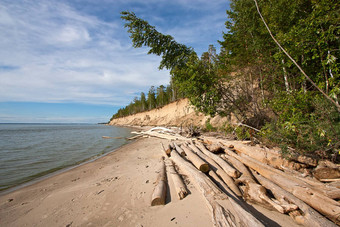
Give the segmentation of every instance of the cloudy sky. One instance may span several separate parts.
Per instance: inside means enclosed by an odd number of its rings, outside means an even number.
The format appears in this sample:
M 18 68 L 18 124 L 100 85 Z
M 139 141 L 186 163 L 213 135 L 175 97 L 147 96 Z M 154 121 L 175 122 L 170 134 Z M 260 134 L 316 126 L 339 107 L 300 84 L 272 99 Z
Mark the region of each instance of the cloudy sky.
M 213 44 L 219 49 L 217 41 L 222 39 L 222 33 L 225 29 L 226 14 L 229 4 L 227 0 L 100 0 L 0 0 L 0 123 L 15 122 L 69 122 L 85 123 L 107 122 L 118 109 L 128 104 L 135 96 L 139 96 L 140 92 L 147 92 L 151 85 L 157 86 L 169 83 L 169 72 L 165 70 L 159 71 L 158 67 L 160 60 L 159 56 L 147 55 L 148 48 L 134 49 L 124 24 L 120 17 L 120 11 L 134 11 L 138 17 L 146 20 L 158 30 L 163 33 L 172 35 L 179 42 L 192 47 L 200 55 L 207 50 L 209 44 Z

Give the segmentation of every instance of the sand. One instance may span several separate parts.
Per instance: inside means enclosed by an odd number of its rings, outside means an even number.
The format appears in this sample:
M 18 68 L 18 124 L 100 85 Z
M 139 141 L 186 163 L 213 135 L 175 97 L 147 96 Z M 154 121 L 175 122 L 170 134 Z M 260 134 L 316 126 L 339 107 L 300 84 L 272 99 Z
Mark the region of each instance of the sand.
M 185 98 L 186 99 L 181 99 L 166 105 L 162 107 L 157 108 L 147 111 L 111 120 L 109 124 L 111 125 L 126 126 L 147 126 L 175 126 L 179 127 L 192 126 L 205 127 L 205 125 L 208 120 L 211 125 L 215 127 L 220 127 L 228 123 L 236 123 L 234 117 L 229 118 L 225 117 L 216 116 L 212 117 L 207 116 L 202 113 L 198 112 L 194 106 L 190 105 L 189 99 Z
M 196 226 L 200 225 L 211 226 L 211 218 L 202 198 L 194 187 L 189 184 L 190 195 L 182 201 L 176 197 L 174 190 L 171 190 L 165 206 L 150 207 L 150 203 L 154 185 L 157 177 L 156 168 L 162 153 L 160 149 L 160 139 L 142 139 L 130 144 L 126 145 L 102 158 L 57 175 L 0 197 L 0 226 Z M 171 180 L 169 187 L 173 188 Z
M 143 138 L 124 146 L 113 152 L 97 160 L 80 166 L 4 195 L 0 196 L 0 226 L 7 226 L 130 226 L 213 226 L 210 213 L 202 196 L 195 188 L 192 183 L 188 182 L 189 195 L 181 201 L 177 196 L 171 178 L 169 180 L 168 197 L 165 205 L 151 207 L 151 197 L 157 176 L 157 165 L 163 153 L 160 149 L 160 142 L 167 142 L 167 141 L 155 138 Z M 297 226 L 289 216 L 280 214 L 275 211 L 269 211 L 263 208 L 254 206 L 258 218 L 265 222 L 267 226 Z

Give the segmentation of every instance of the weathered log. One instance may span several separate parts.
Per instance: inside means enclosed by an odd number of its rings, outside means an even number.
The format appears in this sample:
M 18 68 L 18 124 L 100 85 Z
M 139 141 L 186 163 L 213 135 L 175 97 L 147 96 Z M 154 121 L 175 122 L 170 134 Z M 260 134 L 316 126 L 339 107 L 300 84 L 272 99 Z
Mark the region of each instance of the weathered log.
M 246 155 L 242 155 L 242 157 L 238 156 L 238 160 L 244 163 L 244 164 L 260 173 L 260 174 L 294 195 L 318 211 L 337 224 L 340 224 L 340 203 L 332 199 L 331 199 L 317 191 L 312 189 L 307 183 L 296 180 L 296 181 L 292 180 L 288 177 L 286 177 L 282 174 L 278 174 L 275 169 L 258 161 L 253 159 Z
M 204 146 L 204 145 L 199 142 L 196 142 L 197 147 L 206 155 L 212 159 L 219 165 L 220 165 L 223 170 L 230 176 L 236 178 L 237 178 L 240 176 L 240 172 L 231 166 L 225 161 L 223 159 L 207 150 Z
M 139 138 L 143 136 L 144 135 L 139 134 L 141 135 L 137 135 L 132 137 L 127 138 L 127 140 L 131 140 Z
M 210 168 L 211 169 L 216 172 L 217 175 L 220 176 L 227 186 L 228 186 L 226 190 L 231 189 L 232 192 L 236 195 L 240 197 L 242 196 L 242 194 L 232 178 L 212 159 L 206 155 L 194 145 L 190 143 L 189 147 L 199 156 L 209 164 Z
M 283 214 L 287 212 L 287 210 L 279 204 L 276 203 L 268 197 L 266 189 L 263 186 L 253 182 L 247 182 L 246 185 L 244 192 L 244 196 L 246 201 L 250 201 L 254 203 L 259 204 L 267 208 L 268 209 L 274 208 L 278 211 Z
M 196 188 L 202 195 L 206 201 L 212 215 L 212 220 L 215 226 L 264 226 L 257 219 L 244 209 L 236 202 L 221 191 L 206 175 L 199 171 L 195 168 L 188 162 L 183 159 L 176 151 L 172 151 L 171 159 L 178 165 L 180 169 L 186 173 L 190 177 L 192 182 L 195 184 Z M 224 203 L 227 206 L 223 206 Z
M 269 180 L 258 174 L 254 173 L 255 178 L 266 188 L 270 190 L 274 195 L 277 198 L 281 198 L 286 200 L 290 203 L 297 205 L 299 209 L 303 212 L 303 215 L 300 214 L 295 212 L 292 214 L 290 214 L 294 219 L 297 223 L 302 224 L 305 226 L 319 226 L 317 227 L 329 226 L 331 227 L 336 225 L 328 220 L 304 202 L 282 188 L 275 184 Z
M 182 148 L 177 145 L 177 143 L 173 143 L 174 146 L 177 151 L 182 157 L 186 156 L 186 154 Z
M 329 198 L 334 199 L 340 198 L 340 191 L 338 188 L 330 186 L 326 186 L 322 183 L 314 180 L 306 179 L 302 177 L 295 174 L 294 175 L 288 174 L 272 167 L 264 164 L 242 153 L 238 153 L 241 155 L 239 155 L 233 152 L 226 148 L 225 153 L 234 158 L 239 159 L 242 157 L 247 157 L 261 164 L 262 166 L 270 168 L 270 170 L 277 174 L 281 175 L 284 177 L 305 187 L 312 188 L 312 189 Z
M 150 136 L 159 138 L 163 139 L 172 140 L 183 140 L 188 141 L 191 139 L 178 135 L 173 135 L 161 133 L 154 131 L 147 131 L 145 132 L 141 132 L 141 134 Z
M 235 180 L 237 182 L 235 183 L 241 182 L 243 183 L 252 182 L 254 183 L 255 181 L 253 176 L 245 165 L 241 162 L 235 158 L 231 156 L 227 155 L 221 155 L 221 157 L 233 165 L 236 169 L 242 173 L 242 174 L 239 178 Z M 227 153 L 230 151 L 226 150 L 224 151 Z
M 166 200 L 166 183 L 167 185 L 166 171 L 164 161 L 164 157 L 162 157 L 160 161 L 158 177 L 157 178 L 156 185 L 153 192 L 151 200 L 151 206 L 162 205 L 164 205 Z
M 269 197 L 266 190 L 263 186 L 256 183 L 254 178 L 252 174 L 244 164 L 235 158 L 231 156 L 225 155 L 221 155 L 227 160 L 243 174 L 234 182 L 238 183 L 242 183 L 246 185 L 243 193 L 244 193 L 244 199 L 248 201 L 254 202 L 263 206 L 269 209 L 271 208 L 275 209 L 281 213 L 287 213 L 287 212 L 290 208 L 291 207 L 286 207 L 280 203 L 277 203 L 270 198 Z M 228 151 L 224 152 L 228 153 Z
M 321 162 L 315 169 L 313 172 L 313 176 L 318 179 L 336 179 L 340 178 L 340 172 L 339 168 L 335 165 L 333 164 L 334 166 L 329 165 L 328 166 L 326 162 Z
M 187 157 L 193 164 L 197 169 L 205 173 L 209 171 L 209 165 L 198 156 L 185 146 L 181 146 L 181 147 L 184 151 L 185 152 Z
M 172 180 L 173 181 L 176 192 L 180 200 L 186 197 L 188 193 L 186 186 L 183 181 L 182 179 L 175 169 L 173 164 L 172 160 L 168 159 L 165 160 L 168 172 L 171 176 Z
M 207 145 L 207 149 L 211 152 L 215 154 L 224 152 L 224 149 L 222 148 L 223 147 L 217 144 L 210 144 L 212 145 Z
M 316 159 L 313 159 L 313 158 L 298 154 L 294 153 L 296 154 L 291 154 L 289 158 L 291 160 L 298 161 L 298 162 L 306 164 L 314 167 L 317 166 L 318 163 Z
M 166 149 L 163 144 L 164 143 L 161 143 L 162 149 L 165 153 L 167 157 L 169 157 L 171 153 L 171 149 L 172 149 L 169 143 L 166 147 Z
M 291 161 L 288 161 L 282 157 L 279 151 L 275 150 L 271 150 L 263 148 L 256 146 L 250 146 L 246 145 L 241 142 L 237 141 L 224 141 L 219 143 L 227 147 L 233 147 L 237 153 L 242 153 L 247 155 L 253 158 L 254 159 L 266 164 L 273 166 L 273 167 L 281 169 L 281 166 L 290 166 L 296 168 L 294 169 L 298 169 L 302 166 Z M 316 160 L 313 159 L 305 156 L 297 155 L 299 156 L 293 156 L 296 157 L 289 160 L 292 160 L 301 161 L 301 162 L 312 166 L 316 166 Z
M 336 178 L 338 179 L 320 179 L 321 182 L 340 182 L 340 178 Z

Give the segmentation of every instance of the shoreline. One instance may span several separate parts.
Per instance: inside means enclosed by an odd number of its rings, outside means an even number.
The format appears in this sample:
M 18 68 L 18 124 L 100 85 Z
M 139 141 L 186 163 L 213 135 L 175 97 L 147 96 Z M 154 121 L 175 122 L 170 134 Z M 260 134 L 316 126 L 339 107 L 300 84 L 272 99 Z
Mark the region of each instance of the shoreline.
M 0 195 L 0 218 L 3 226 L 136 226 L 213 226 L 211 215 L 210 211 L 203 196 L 190 180 L 186 178 L 186 185 L 189 192 L 188 196 L 182 200 L 179 199 L 169 173 L 167 172 L 168 183 L 167 190 L 167 196 L 165 205 L 151 207 L 151 199 L 158 173 L 159 160 L 164 154 L 160 147 L 160 142 L 166 145 L 171 141 L 152 137 L 138 139 L 115 150 L 93 161 L 86 163 L 9 193 L 5 195 Z M 266 220 L 279 226 L 297 226 L 289 216 L 280 214 L 255 205 L 251 206 L 260 214 L 258 218 Z
M 121 147 L 134 141 L 126 139 L 131 136 L 126 137 L 120 137 L 125 141 L 121 142 L 115 143 L 108 142 L 111 144 L 106 143 L 110 146 L 104 147 L 93 147 L 94 149 L 91 148 L 91 151 L 84 155 L 81 155 L 75 158 L 73 157 L 74 160 L 71 162 L 64 162 L 57 165 L 53 164 L 49 168 L 39 169 L 37 168 L 38 171 L 36 171 L 29 175 L 24 174 L 17 174 L 13 180 L 3 184 L 0 190 L 0 196 L 30 185 L 41 181 L 45 179 L 72 169 L 76 167 L 96 160 L 110 153 L 115 151 Z M 96 124 L 84 123 L 79 124 L 73 123 L 6 123 L 6 125 L 30 125 L 34 126 L 38 125 L 49 126 L 49 125 L 53 126 L 58 125 L 58 126 L 79 125 L 94 125 Z M 118 128 L 133 130 L 137 130 L 133 127 L 123 126 L 112 126 Z M 86 147 L 82 147 L 85 152 L 88 146 Z M 108 125 L 105 125 L 105 127 L 113 127 Z M 97 142 L 103 138 L 98 138 Z M 78 148 L 77 152 L 81 152 Z M 54 163 L 57 160 L 52 160 Z
M 0 217 L 2 225 L 7 226 L 126 226 L 194 226 L 203 225 L 212 226 L 210 215 L 203 199 L 193 185 L 188 185 L 190 195 L 183 200 L 179 200 L 174 190 L 168 190 L 166 205 L 162 206 L 151 207 L 151 197 L 157 176 L 157 166 L 160 158 L 163 154 L 160 149 L 160 142 L 167 143 L 166 140 L 154 138 L 142 138 L 123 146 L 101 158 L 48 178 L 33 184 L 0 196 Z M 169 188 L 174 188 L 173 183 L 169 180 Z
M 0 190 L 0 197 L 8 194 L 15 191 L 29 186 L 38 183 L 47 179 L 71 170 L 73 169 L 81 166 L 95 161 L 110 154 L 111 153 L 132 143 L 136 142 L 136 140 L 132 140 L 132 141 L 127 140 L 127 143 L 123 144 L 123 145 L 103 154 L 98 154 L 91 157 L 68 166 L 61 167 L 54 171 L 53 170 L 53 169 L 47 171 L 52 171 L 45 174 L 44 174 L 35 178 L 33 178 L 25 182 L 10 187 L 3 190 Z M 126 126 L 115 126 L 118 127 L 124 127 Z M 125 127 L 127 128 L 131 128 L 133 127 Z

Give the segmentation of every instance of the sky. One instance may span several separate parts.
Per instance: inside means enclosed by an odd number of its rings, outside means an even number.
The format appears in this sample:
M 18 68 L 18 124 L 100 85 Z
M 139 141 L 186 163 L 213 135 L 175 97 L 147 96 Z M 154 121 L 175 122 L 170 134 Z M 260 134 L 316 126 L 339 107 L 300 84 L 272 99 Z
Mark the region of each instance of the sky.
M 133 11 L 138 17 L 147 21 L 163 34 L 168 34 L 174 37 L 176 41 L 191 47 L 200 55 L 208 49 L 209 44 L 214 44 L 219 51 L 218 40 L 222 40 L 227 18 L 226 11 L 230 5 L 227 0 L 98 0 L 0 0 L 0 123 L 90 123 L 107 122 L 118 109 L 127 105 L 142 92 L 147 92 L 151 86 L 168 85 L 170 77 L 168 70 L 158 70 L 161 57 L 147 54 L 148 47 L 134 49 L 121 17 L 120 11 Z

